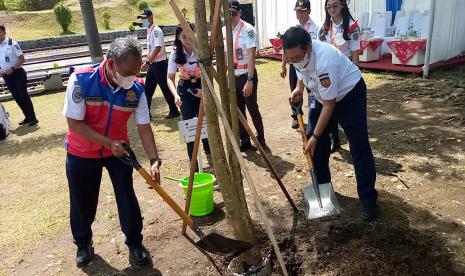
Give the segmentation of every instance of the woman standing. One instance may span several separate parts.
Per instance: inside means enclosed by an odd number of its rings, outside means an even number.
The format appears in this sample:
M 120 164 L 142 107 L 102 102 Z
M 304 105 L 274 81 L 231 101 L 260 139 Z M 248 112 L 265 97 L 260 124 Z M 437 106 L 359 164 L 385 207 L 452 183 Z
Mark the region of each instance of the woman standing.
M 174 48 L 169 58 L 167 76 L 168 86 L 175 99 L 176 105 L 180 108 L 183 121 L 184 120 L 193 119 L 191 118 L 197 117 L 200 104 L 200 99 L 202 95 L 201 84 L 201 71 L 193 50 L 193 46 L 188 38 L 187 32 L 184 32 L 182 27 L 178 26 L 176 30 L 174 45 Z M 186 144 L 189 158 L 191 160 L 194 144 L 195 143 L 191 142 Z M 210 154 L 209 144 L 207 139 L 202 139 L 203 146 L 206 154 Z M 179 69 L 179 78 L 178 86 L 175 85 L 175 81 L 177 69 Z M 191 29 L 193 29 L 192 25 L 190 24 Z

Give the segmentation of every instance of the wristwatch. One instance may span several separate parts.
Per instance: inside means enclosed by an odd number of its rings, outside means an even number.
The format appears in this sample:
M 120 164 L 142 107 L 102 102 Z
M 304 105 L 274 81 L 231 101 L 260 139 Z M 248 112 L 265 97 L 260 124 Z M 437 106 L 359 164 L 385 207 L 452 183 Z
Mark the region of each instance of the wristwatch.
M 312 134 L 312 138 L 313 136 L 318 142 L 321 136 L 314 134 Z
M 254 77 L 252 76 L 248 76 L 247 79 L 247 81 L 253 81 Z
M 160 167 L 162 164 L 162 159 L 158 158 L 160 157 L 155 157 L 151 159 L 150 160 L 150 165 L 152 166 L 158 161 Z

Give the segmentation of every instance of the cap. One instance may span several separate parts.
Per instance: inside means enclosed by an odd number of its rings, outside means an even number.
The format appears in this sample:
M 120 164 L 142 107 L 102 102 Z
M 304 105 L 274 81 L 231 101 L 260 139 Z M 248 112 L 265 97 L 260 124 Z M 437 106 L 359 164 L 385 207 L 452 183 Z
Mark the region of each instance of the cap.
M 239 1 L 235 0 L 231 0 L 233 1 L 230 1 L 230 11 L 237 11 L 241 9 L 240 6 L 240 5 Z
M 297 11 L 301 10 L 302 11 L 306 10 L 310 10 L 311 8 L 310 0 L 297 0 L 295 6 L 294 10 Z
M 146 7 L 140 15 L 142 16 L 146 16 L 148 17 L 153 15 L 152 11 L 150 10 L 152 9 L 147 8 Z

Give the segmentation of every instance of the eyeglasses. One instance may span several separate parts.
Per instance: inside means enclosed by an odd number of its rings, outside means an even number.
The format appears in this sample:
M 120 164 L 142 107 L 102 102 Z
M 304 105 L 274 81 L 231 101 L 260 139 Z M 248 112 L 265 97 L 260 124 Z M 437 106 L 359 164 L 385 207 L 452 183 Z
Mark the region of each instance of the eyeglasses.
M 331 5 L 327 5 L 325 6 L 326 10 L 336 9 L 340 6 L 342 5 L 338 3 L 335 3 Z

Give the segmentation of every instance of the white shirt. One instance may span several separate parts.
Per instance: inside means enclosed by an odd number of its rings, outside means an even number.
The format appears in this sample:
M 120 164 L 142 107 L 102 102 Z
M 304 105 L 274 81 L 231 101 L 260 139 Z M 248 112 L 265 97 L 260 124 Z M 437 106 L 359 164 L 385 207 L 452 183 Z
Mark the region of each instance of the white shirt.
M 345 97 L 356 85 L 361 80 L 361 71 L 344 55 L 336 48 L 330 44 L 314 40 L 312 43 L 312 51 L 309 63 L 303 70 L 297 72 L 298 79 L 303 81 L 306 87 L 314 94 L 316 99 L 321 103 L 325 100 L 334 100 L 339 101 Z
M 65 117 L 77 120 L 84 120 L 86 112 L 86 107 L 85 100 L 76 100 L 76 97 L 82 97 L 80 91 L 80 87 L 75 74 L 74 73 L 70 75 L 66 91 L 66 96 L 64 106 L 62 113 Z M 138 105 L 136 109 L 133 113 L 136 120 L 137 124 L 150 124 L 149 110 L 145 93 L 142 93 Z M 118 88 L 112 93 L 116 93 L 120 88 Z
M 308 33 L 310 34 L 312 40 L 313 39 L 317 39 L 318 37 L 318 32 L 319 28 L 317 24 L 309 17 L 308 21 L 303 25 L 300 25 L 305 28 Z
M 360 28 L 354 26 L 355 22 L 351 20 L 349 23 L 349 36 L 351 40 L 345 40 L 343 36 L 344 30 L 343 31 L 342 21 L 338 25 L 333 22 L 332 17 L 330 23 L 331 21 L 332 30 L 329 30 L 327 35 L 325 37 L 325 41 L 332 44 L 336 47 L 347 56 L 350 57 L 352 51 L 358 51 L 360 48 Z M 350 31 L 351 27 L 355 30 Z
M 183 47 L 183 51 L 187 61 L 184 65 L 184 69 L 187 71 L 195 71 L 198 66 L 197 62 L 198 62 L 195 56 L 194 51 L 189 55 Z M 176 49 L 174 48 L 171 52 L 170 57 L 168 63 L 168 68 L 167 73 L 169 74 L 173 74 L 177 72 L 177 69 L 179 65 L 175 62 L 176 58 Z
M 9 45 L 9 38 L 5 37 L 5 38 L 0 44 L 0 66 L 1 70 L 6 71 L 13 67 L 18 61 L 20 56 L 24 54 L 23 53 L 19 45 L 16 41 L 12 41 L 12 45 Z
M 164 41 L 164 34 L 160 27 L 154 24 L 153 24 L 147 28 L 147 48 L 150 54 L 156 47 L 161 47 L 161 49 L 159 53 L 153 61 L 153 62 L 157 62 L 162 61 L 167 59 L 167 58 Z
M 234 27 L 232 31 L 233 35 L 233 44 L 235 44 L 237 35 L 238 47 L 242 52 L 242 59 L 237 61 L 238 65 L 247 64 L 249 57 L 247 51 L 249 49 L 257 47 L 257 36 L 256 31 L 252 25 L 242 20 L 240 20 L 238 24 Z M 238 76 L 248 73 L 248 69 L 235 69 L 235 75 Z M 224 39 L 226 39 L 226 27 L 224 26 L 222 29 Z M 238 32 L 240 28 L 243 23 L 242 29 L 238 35 Z M 224 42 L 226 46 L 226 40 Z

